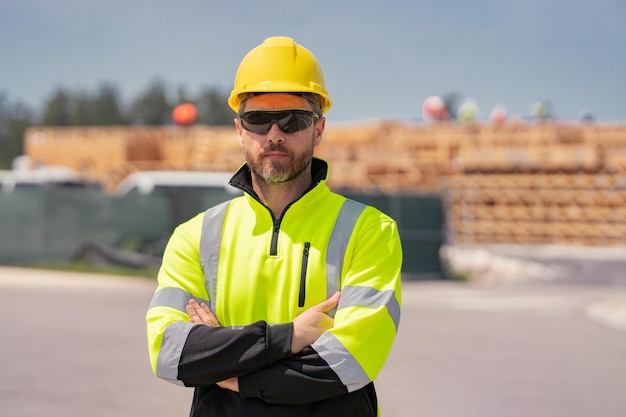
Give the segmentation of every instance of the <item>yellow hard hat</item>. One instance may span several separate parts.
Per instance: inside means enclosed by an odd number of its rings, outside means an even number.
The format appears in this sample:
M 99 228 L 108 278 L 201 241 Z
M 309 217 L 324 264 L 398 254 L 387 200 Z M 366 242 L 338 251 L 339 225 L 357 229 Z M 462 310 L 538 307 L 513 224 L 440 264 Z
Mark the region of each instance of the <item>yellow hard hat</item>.
M 285 92 L 290 93 L 312 93 L 320 96 L 320 106 L 323 114 L 331 107 L 332 102 L 326 90 L 323 72 L 316 58 L 311 52 L 288 37 L 269 37 L 261 44 L 250 51 L 241 62 L 235 78 L 234 87 L 227 102 L 235 112 L 239 111 L 242 94 L 253 93 Z

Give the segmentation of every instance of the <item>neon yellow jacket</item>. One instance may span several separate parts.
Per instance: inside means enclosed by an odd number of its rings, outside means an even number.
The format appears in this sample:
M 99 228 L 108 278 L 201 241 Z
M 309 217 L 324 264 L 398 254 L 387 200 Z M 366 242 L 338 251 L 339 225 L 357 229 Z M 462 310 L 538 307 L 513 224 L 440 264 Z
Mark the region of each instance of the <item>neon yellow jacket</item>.
M 231 180 L 231 184 L 245 191 L 244 195 L 212 208 L 179 226 L 170 238 L 158 277 L 158 286 L 147 314 L 148 343 L 152 368 L 156 375 L 176 383 L 197 387 L 192 408 L 192 415 L 292 415 L 339 415 L 376 415 L 377 404 L 373 382 L 384 365 L 395 337 L 400 320 L 402 251 L 396 223 L 380 211 L 331 192 L 325 184 L 328 168 L 326 162 L 314 158 L 313 169 L 314 185 L 300 198 L 287 207 L 278 220 L 257 198 L 251 186 L 249 170 L 245 164 Z M 310 347 L 295 356 L 290 353 L 292 320 L 306 309 L 325 300 L 338 290 L 342 293 L 332 329 L 326 332 Z M 189 324 L 185 307 L 190 298 L 210 304 L 222 327 Z M 233 376 L 239 377 L 240 394 L 224 390 L 213 384 Z

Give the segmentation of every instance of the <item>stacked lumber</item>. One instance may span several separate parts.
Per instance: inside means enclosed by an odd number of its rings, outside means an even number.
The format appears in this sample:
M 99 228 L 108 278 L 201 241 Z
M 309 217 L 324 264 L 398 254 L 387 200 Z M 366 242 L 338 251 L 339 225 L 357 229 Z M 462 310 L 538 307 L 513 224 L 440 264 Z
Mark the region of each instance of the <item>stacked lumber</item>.
M 459 148 L 457 164 L 459 169 L 446 177 L 443 189 L 447 197 L 449 229 L 452 240 L 457 242 L 510 243 L 544 244 L 549 243 L 590 245 L 601 246 L 626 244 L 626 141 L 626 127 L 601 125 L 563 126 L 546 124 L 527 129 L 524 136 L 514 135 L 481 135 L 472 143 L 466 142 Z
M 578 243 L 590 245 L 626 245 L 626 140 L 626 124 L 524 123 L 520 122 L 501 125 L 444 123 L 424 124 L 384 121 L 373 121 L 367 123 L 335 125 L 328 123 L 322 142 L 315 154 L 329 161 L 331 169 L 328 185 L 335 189 L 369 193 L 380 192 L 388 194 L 442 194 L 449 204 L 448 219 L 451 240 L 460 242 L 545 243 Z M 117 127 L 33 128 L 26 132 L 25 152 L 36 165 L 62 165 L 78 170 L 91 180 L 99 180 L 110 190 L 128 174 L 142 170 L 176 170 L 235 171 L 244 160 L 234 128 L 205 126 Z
M 482 174 L 456 175 L 449 177 L 446 189 L 447 196 L 449 229 L 453 240 L 460 243 L 529 243 L 536 244 L 559 243 L 604 246 L 626 244 L 626 174 L 586 174 L 537 173 L 531 174 L 487 175 Z

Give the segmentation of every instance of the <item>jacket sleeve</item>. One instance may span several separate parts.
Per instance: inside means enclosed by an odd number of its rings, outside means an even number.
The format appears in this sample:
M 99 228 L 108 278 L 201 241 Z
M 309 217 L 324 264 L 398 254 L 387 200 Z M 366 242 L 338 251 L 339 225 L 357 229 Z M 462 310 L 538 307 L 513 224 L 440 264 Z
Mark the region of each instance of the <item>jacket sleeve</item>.
M 212 384 L 230 377 L 237 376 L 265 367 L 279 360 L 291 356 L 292 323 L 269 326 L 264 320 L 240 328 L 207 326 L 190 323 L 185 309 L 189 299 L 194 298 L 200 302 L 209 302 L 198 252 L 202 214 L 176 228 L 168 243 L 158 275 L 158 285 L 146 315 L 149 352 L 152 369 L 157 376 L 175 383 L 191 386 Z
M 187 386 L 200 386 L 213 384 L 233 376 L 239 376 L 265 367 L 281 359 L 291 355 L 291 351 L 284 348 L 291 345 L 292 324 L 268 325 L 263 320 L 241 328 L 215 327 L 200 325 L 194 326 L 189 333 L 183 347 L 178 364 L 178 378 Z
M 347 248 L 342 272 L 341 297 L 335 317 L 334 327 L 322 335 L 314 344 L 299 355 L 279 361 L 263 369 L 250 373 L 239 378 L 240 395 L 244 397 L 255 397 L 271 403 L 306 403 L 361 389 L 375 379 L 385 363 L 396 335 L 400 320 L 402 251 L 396 223 L 391 219 L 374 209 L 368 207 L 356 226 Z
M 239 377 L 239 383 L 240 395 L 245 398 L 258 398 L 270 403 L 289 404 L 305 404 L 348 393 L 348 391 L 336 374 L 320 356 L 311 347 L 307 347 L 301 352 L 290 358 L 282 360 L 260 370 Z

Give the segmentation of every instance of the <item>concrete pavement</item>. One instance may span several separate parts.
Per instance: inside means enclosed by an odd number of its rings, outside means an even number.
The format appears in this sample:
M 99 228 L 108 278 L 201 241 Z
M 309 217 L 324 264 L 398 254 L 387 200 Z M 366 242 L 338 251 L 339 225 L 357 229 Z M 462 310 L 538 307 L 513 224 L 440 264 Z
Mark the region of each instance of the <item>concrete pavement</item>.
M 389 360 L 377 382 L 383 416 L 475 417 L 558 416 L 577 417 L 626 415 L 626 332 L 597 311 L 626 294 L 624 289 L 602 286 L 554 285 L 536 281 L 517 283 L 404 282 L 402 325 Z M 152 280 L 89 275 L 0 267 L 0 328 L 4 329 L 0 349 L 0 415 L 19 417 L 45 415 L 50 417 L 95 416 L 162 417 L 188 414 L 191 391 L 156 379 L 149 369 L 146 346 L 144 316 L 155 286 Z

